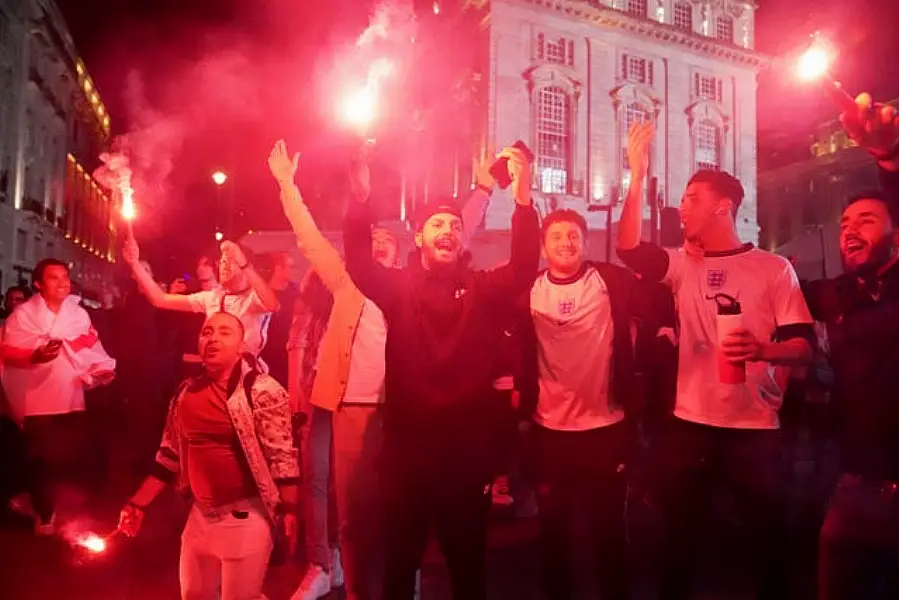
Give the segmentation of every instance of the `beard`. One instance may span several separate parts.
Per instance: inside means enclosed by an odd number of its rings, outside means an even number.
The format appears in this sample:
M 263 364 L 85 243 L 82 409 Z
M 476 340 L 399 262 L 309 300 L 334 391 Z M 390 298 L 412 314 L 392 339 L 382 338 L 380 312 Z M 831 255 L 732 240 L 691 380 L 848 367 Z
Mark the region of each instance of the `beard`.
M 872 246 L 868 255 L 864 261 L 859 263 L 854 261 L 847 260 L 846 256 L 841 253 L 841 258 L 843 266 L 845 272 L 855 274 L 863 279 L 877 274 L 877 272 L 893 258 L 894 252 L 893 241 L 888 235 Z

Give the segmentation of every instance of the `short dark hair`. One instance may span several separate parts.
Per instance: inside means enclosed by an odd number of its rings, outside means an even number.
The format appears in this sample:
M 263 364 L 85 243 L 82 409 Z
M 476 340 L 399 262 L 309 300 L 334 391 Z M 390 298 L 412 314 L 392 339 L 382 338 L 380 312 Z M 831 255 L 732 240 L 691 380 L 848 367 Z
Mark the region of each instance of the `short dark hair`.
M 888 214 L 894 227 L 899 227 L 899 206 L 895 200 L 891 198 L 880 189 L 872 188 L 853 193 L 847 200 L 844 209 L 862 200 L 872 200 L 880 202 L 886 206 Z
M 705 169 L 697 171 L 688 182 L 688 186 L 694 183 L 704 183 L 709 185 L 715 193 L 732 201 L 734 206 L 734 217 L 737 214 L 744 198 L 745 192 L 743 187 L 739 180 L 732 175 L 724 171 L 718 171 Z
M 32 285 L 43 282 L 44 275 L 47 269 L 54 266 L 61 267 L 65 269 L 68 274 L 69 270 L 69 266 L 65 263 L 57 259 L 51 258 L 47 258 L 38 262 L 32 274 Z
M 541 228 L 541 239 L 545 240 L 549 227 L 556 223 L 564 222 L 576 224 L 581 230 L 585 237 L 588 231 L 588 226 L 586 221 L 582 215 L 573 209 L 558 209 L 549 213 L 543 220 Z
M 6 292 L 6 296 L 8 297 L 10 293 L 17 291 L 21 292 L 28 299 L 31 295 L 31 290 L 24 285 L 13 285 L 8 288 Z

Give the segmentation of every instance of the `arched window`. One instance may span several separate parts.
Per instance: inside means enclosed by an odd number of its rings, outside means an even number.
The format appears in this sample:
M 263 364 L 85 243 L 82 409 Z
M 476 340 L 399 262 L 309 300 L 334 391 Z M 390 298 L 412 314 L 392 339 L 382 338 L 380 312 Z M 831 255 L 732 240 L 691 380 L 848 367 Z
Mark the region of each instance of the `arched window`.
M 538 174 L 539 189 L 545 193 L 567 193 L 570 179 L 569 172 L 571 165 L 571 96 L 563 88 L 552 86 L 537 90 L 536 99 L 536 147 L 535 151 Z
M 628 135 L 632 126 L 636 123 L 641 123 L 651 120 L 650 111 L 642 105 L 636 102 L 633 102 L 623 107 L 622 119 L 620 120 L 621 128 L 620 134 L 621 146 L 621 163 L 622 167 L 621 182 L 621 193 L 625 194 L 630 184 L 631 174 L 627 151 Z
M 707 120 L 697 123 L 694 129 L 694 152 L 695 170 L 720 170 L 722 160 L 721 153 L 722 143 L 721 128 L 713 122 Z

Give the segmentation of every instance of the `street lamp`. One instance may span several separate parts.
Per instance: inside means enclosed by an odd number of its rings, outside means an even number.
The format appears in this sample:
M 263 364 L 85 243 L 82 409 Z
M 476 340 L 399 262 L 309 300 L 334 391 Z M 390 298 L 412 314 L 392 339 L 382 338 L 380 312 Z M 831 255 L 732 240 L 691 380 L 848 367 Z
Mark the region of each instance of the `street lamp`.
M 222 232 L 217 230 L 215 233 L 215 238 L 217 242 L 222 242 L 224 236 Z

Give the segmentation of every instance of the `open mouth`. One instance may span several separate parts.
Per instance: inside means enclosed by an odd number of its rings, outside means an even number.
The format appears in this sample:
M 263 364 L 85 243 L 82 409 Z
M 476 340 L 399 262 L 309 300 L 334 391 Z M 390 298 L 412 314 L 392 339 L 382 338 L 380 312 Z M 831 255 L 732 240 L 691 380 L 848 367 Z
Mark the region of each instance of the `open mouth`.
M 849 237 L 844 242 L 844 253 L 848 256 L 854 256 L 866 250 L 868 245 L 863 239 L 856 237 Z
M 455 249 L 455 242 L 450 238 L 441 238 L 435 241 L 435 248 L 438 250 L 450 252 Z

